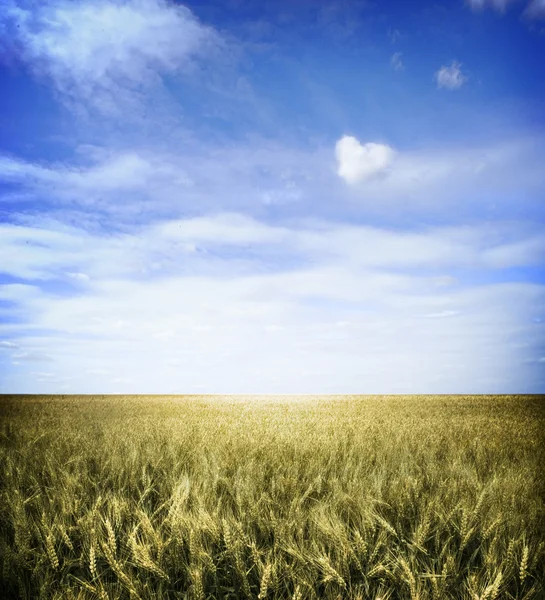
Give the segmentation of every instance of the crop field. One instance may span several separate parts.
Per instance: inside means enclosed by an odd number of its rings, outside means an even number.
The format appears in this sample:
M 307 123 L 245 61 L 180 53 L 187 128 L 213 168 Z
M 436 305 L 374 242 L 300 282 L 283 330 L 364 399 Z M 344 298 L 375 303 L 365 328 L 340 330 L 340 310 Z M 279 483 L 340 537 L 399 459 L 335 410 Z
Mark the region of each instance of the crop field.
M 0 397 L 0 598 L 40 599 L 261 599 L 480 600 L 545 598 L 545 400 L 538 396 L 285 397 L 41 397 Z

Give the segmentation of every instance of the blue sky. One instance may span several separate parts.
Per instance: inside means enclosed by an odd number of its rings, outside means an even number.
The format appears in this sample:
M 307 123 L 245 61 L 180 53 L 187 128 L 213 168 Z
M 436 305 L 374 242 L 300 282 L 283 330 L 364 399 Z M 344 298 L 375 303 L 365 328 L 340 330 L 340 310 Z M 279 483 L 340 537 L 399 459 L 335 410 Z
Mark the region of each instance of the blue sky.
M 479 0 L 431 2 L 375 2 L 360 0 L 175 2 L 163 0 L 0 0 L 0 317 L 0 392 L 68 393 L 539 393 L 545 391 L 545 168 L 545 65 L 545 3 L 541 0 Z

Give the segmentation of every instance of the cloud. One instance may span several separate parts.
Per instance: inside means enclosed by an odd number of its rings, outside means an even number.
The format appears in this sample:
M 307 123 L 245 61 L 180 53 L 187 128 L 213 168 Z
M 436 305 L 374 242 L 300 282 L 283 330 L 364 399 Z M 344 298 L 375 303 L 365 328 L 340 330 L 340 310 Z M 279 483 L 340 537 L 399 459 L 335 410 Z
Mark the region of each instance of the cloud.
M 18 278 L 31 278 L 36 284 L 0 284 L 0 335 L 9 336 L 9 344 L 2 344 L 14 364 L 1 390 L 55 392 L 68 385 L 77 392 L 178 393 L 201 389 L 211 392 L 447 392 L 456 393 L 535 390 L 540 377 L 532 365 L 541 356 L 539 324 L 530 319 L 545 311 L 545 287 L 533 283 L 468 284 L 464 273 L 488 273 L 492 270 L 540 263 L 544 245 L 532 227 L 498 223 L 493 226 L 431 227 L 412 232 L 307 219 L 298 223 L 274 224 L 239 214 L 223 213 L 199 217 L 165 220 L 125 233 L 91 233 L 49 221 L 48 227 L 1 225 L 2 268 Z M 51 377 L 30 377 L 38 362 L 47 362 Z M 40 287 L 38 277 L 51 282 Z M 497 385 L 484 381 L 495 376 Z
M 508 7 L 510 5 L 518 1 L 519 0 L 465 0 L 471 9 L 475 11 L 481 11 L 487 8 L 491 8 L 499 12 L 503 13 Z
M 226 275 L 240 276 L 260 272 L 264 269 L 281 272 L 291 265 L 300 267 L 317 264 L 369 269 L 440 269 L 468 267 L 485 270 L 537 265 L 545 253 L 545 237 L 528 227 L 498 223 L 493 226 L 430 227 L 411 232 L 401 232 L 390 229 L 317 220 L 304 221 L 290 226 L 269 224 L 241 214 L 220 213 L 202 217 L 167 220 L 136 229 L 131 233 L 92 233 L 50 222 L 48 226 L 35 227 L 5 224 L 0 226 L 0 272 L 17 278 L 41 281 L 56 280 L 77 285 L 79 290 L 90 289 L 95 282 L 110 280 L 156 279 L 167 276 Z M 8 285 L 10 299 L 28 295 L 27 287 Z M 444 275 L 433 281 L 436 287 L 453 285 L 456 280 Z M 292 289 L 299 288 L 299 282 L 289 282 Z
M 451 90 L 460 89 L 468 79 L 461 71 L 461 64 L 454 60 L 450 66 L 442 66 L 435 74 L 436 81 L 439 88 L 445 88 Z
M 80 392 L 163 393 L 187 393 L 204 384 L 207 393 L 289 393 L 468 393 L 537 391 L 540 370 L 522 362 L 536 353 L 535 332 L 524 316 L 544 309 L 545 289 L 525 284 L 481 286 L 442 292 L 428 290 L 419 278 L 405 277 L 402 284 L 364 272 L 321 268 L 287 277 L 283 274 L 230 278 L 167 278 L 154 282 L 103 282 L 85 296 L 63 297 L 47 294 L 26 308 L 32 311 L 34 325 L 50 332 L 39 336 L 19 332 L 18 342 L 26 353 L 11 384 L 20 391 L 58 391 L 59 382 L 38 383 L 25 375 L 25 362 L 36 362 L 38 349 L 49 354 L 48 371 Z M 528 338 L 531 343 L 524 351 L 513 346 Z M 303 371 L 316 373 L 311 379 L 300 378 Z M 8 391 L 10 382 L 4 379 L 2 389 Z M 496 385 L 482 381 L 494 377 Z M 298 283 L 295 292 L 288 285 Z
M 446 318 L 454 316 L 461 314 L 460 311 L 452 310 L 445 310 L 443 311 L 424 315 L 425 318 Z
M 154 197 L 163 196 L 165 203 L 170 201 L 173 195 L 179 196 L 183 190 L 191 187 L 193 183 L 185 173 L 185 169 L 180 160 L 170 156 L 149 155 L 149 153 L 131 150 L 117 152 L 113 151 L 97 156 L 93 160 L 75 161 L 71 164 L 57 163 L 43 164 L 31 163 L 0 155 L 0 174 L 4 181 L 18 185 L 43 199 L 46 194 L 50 199 L 50 208 L 61 205 L 85 208 L 94 207 L 96 217 L 99 210 L 112 213 L 141 211 L 152 191 Z M 161 208 L 155 199 L 159 211 Z
M 78 273 L 76 273 L 69 272 L 65 274 L 72 279 L 76 281 L 85 282 L 89 281 L 90 279 L 89 275 L 82 273 L 76 272 Z
M 336 156 L 338 164 L 338 168 L 337 173 L 347 184 L 352 185 L 369 180 L 385 171 L 390 165 L 395 155 L 395 151 L 390 146 L 383 144 L 370 142 L 363 145 L 354 137 L 344 135 L 336 144 Z
M 201 244 L 233 244 L 238 245 L 276 243 L 281 243 L 289 232 L 281 227 L 273 227 L 259 222 L 245 215 L 233 213 L 223 213 L 218 215 L 188 219 L 183 219 L 165 222 L 153 228 L 153 234 L 169 240 L 179 240 Z
M 545 235 L 539 234 L 527 239 L 500 245 L 494 248 L 487 249 L 482 256 L 484 262 L 492 268 L 496 267 L 505 268 L 523 264 L 533 257 L 534 264 L 540 264 L 545 256 Z
M 221 45 L 220 37 L 212 28 L 202 25 L 187 7 L 164 0 L 84 0 L 80 2 L 70 2 L 66 0 L 49 0 L 30 10 L 13 3 L 6 13 L 14 23 L 13 27 L 21 56 L 40 77 L 47 74 L 62 95 L 73 101 L 85 101 L 102 111 L 111 112 L 126 98 L 126 90 L 133 92 L 159 81 L 162 73 L 171 73 L 191 66 L 195 59 L 214 50 Z
M 480 12 L 490 8 L 502 14 L 505 13 L 510 6 L 516 4 L 522 4 L 521 0 L 466 0 L 466 2 L 474 12 Z M 522 16 L 527 19 L 532 20 L 545 18 L 545 0 L 530 0 L 523 11 Z
M 18 348 L 18 345 L 12 342 L 3 340 L 5 341 L 0 341 L 0 348 L 3 348 L 14 349 Z
M 83 167 L 69 167 L 62 165 L 55 165 L 47 167 L 15 160 L 8 157 L 0 157 L 0 171 L 6 179 L 16 182 L 32 181 L 56 187 L 60 186 L 73 191 L 79 191 L 84 193 L 89 190 L 103 191 L 114 190 L 119 191 L 137 188 L 147 184 L 152 177 L 157 174 L 154 165 L 136 153 L 132 152 L 112 156 L 101 163 L 89 168 Z
M 542 165 L 543 139 L 522 140 L 514 136 L 482 146 L 398 148 L 345 136 L 336 142 L 336 160 L 326 130 L 312 129 L 315 118 L 284 131 L 272 117 L 269 138 L 242 124 L 256 112 L 259 126 L 273 113 L 265 81 L 252 80 L 250 70 L 259 64 L 257 52 L 238 64 L 228 37 L 205 25 L 179 3 L 156 0 L 51 0 L 41 3 L 19 0 L 7 10 L 12 51 L 37 75 L 50 81 L 63 102 L 87 110 L 88 121 L 44 108 L 34 136 L 19 142 L 21 156 L 0 155 L 0 172 L 7 216 L 0 225 L 0 340 L 1 391 L 148 392 L 234 391 L 309 392 L 461 392 L 536 390 L 545 383 L 536 361 L 543 355 L 544 286 L 509 281 L 531 279 L 543 256 L 541 192 L 545 181 Z M 326 111 L 342 131 L 351 112 L 332 97 L 316 102 L 318 116 Z M 265 49 L 271 69 L 282 68 L 288 85 L 294 77 L 278 39 Z M 253 83 L 264 95 L 241 107 L 239 96 L 251 97 Z M 147 114 L 134 128 L 132 101 Z M 394 70 L 402 64 L 401 52 L 391 57 Z M 392 121 L 394 135 L 407 134 Z M 392 30 L 391 43 L 398 41 L 400 32 Z M 304 12 L 317 10 L 304 0 Z M 60 135 L 67 124 L 71 139 Z
M 22 222 L 34 207 L 47 205 L 48 217 L 85 229 L 123 229 L 147 222 L 213 213 L 241 213 L 258 216 L 276 211 L 301 216 L 308 215 L 310 204 L 315 217 L 331 217 L 333 205 L 336 218 L 348 219 L 357 205 L 370 219 L 420 215 L 427 221 L 443 220 L 448 216 L 454 222 L 502 213 L 505 218 L 519 218 L 520 214 L 539 219 L 540 205 L 535 200 L 545 183 L 545 176 L 539 158 L 544 152 L 545 140 L 534 137 L 499 141 L 481 147 L 467 144 L 452 148 L 441 145 L 425 150 L 406 149 L 395 153 L 385 145 L 382 154 L 396 159 L 380 171 L 375 151 L 367 152 L 359 148 L 357 140 L 337 146 L 337 157 L 344 145 L 343 163 L 332 160 L 330 144 L 301 149 L 258 139 L 246 143 L 217 145 L 212 151 L 198 139 L 175 147 L 139 147 L 99 148 L 79 153 L 70 161 L 31 162 L 0 154 L 0 178 L 9 184 L 3 192 L 5 200 L 18 211 L 17 220 Z M 514 194 L 519 201 L 515 204 L 511 200 Z
M 523 16 L 531 20 L 534 19 L 545 19 L 545 0 L 531 0 L 524 11 Z
M 392 56 L 390 60 L 390 63 L 394 70 L 398 71 L 404 69 L 404 66 L 401 58 L 403 53 L 399 52 L 395 52 Z
M 448 287 L 456 284 L 459 281 L 454 277 L 450 276 L 446 275 L 448 276 L 441 276 L 437 277 L 434 281 L 434 285 L 438 287 Z
M 85 153 L 68 163 L 33 163 L 0 154 L 0 177 L 11 184 L 20 186 L 12 202 L 25 202 L 37 196 L 42 204 L 45 196 L 49 201 L 49 209 L 60 206 L 76 208 L 94 208 L 96 217 L 102 211 L 111 215 L 138 217 L 169 213 L 182 207 L 187 211 L 195 212 L 219 205 L 226 209 L 254 206 L 258 197 L 267 205 L 299 202 L 304 194 L 301 186 L 313 180 L 317 181 L 325 175 L 315 172 L 317 163 L 330 158 L 311 150 L 305 152 L 277 146 L 260 140 L 248 146 L 220 145 L 212 151 L 202 141 L 192 139 L 186 144 L 178 144 L 170 151 L 162 147 L 154 151 L 148 147 L 124 149 L 99 149 L 92 153 Z
M 387 33 L 391 43 L 393 44 L 401 38 L 401 34 L 399 30 L 395 29 L 389 28 Z
M 46 362 L 53 362 L 53 358 L 48 354 L 43 353 L 38 351 L 31 351 L 29 352 L 22 352 L 13 354 L 13 358 L 17 362 L 39 362 L 37 363 Z

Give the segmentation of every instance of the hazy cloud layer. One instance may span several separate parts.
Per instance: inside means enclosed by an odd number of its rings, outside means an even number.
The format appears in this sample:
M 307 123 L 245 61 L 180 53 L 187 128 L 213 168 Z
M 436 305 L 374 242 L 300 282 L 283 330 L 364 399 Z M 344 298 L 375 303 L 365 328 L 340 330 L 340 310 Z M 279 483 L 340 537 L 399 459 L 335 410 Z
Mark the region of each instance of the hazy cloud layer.
M 396 373 L 395 391 L 448 390 L 458 392 L 527 388 L 523 378 L 539 365 L 539 326 L 526 317 L 542 317 L 545 310 L 545 288 L 539 285 L 502 283 L 472 286 L 448 274 L 464 268 L 487 270 L 539 263 L 545 249 L 543 236 L 528 234 L 512 239 L 512 228 L 446 228 L 399 235 L 392 231 L 315 222 L 296 228 L 271 226 L 237 214 L 221 214 L 211 217 L 163 222 L 132 235 L 94 236 L 78 230 L 9 226 L 1 228 L 2 252 L 11 275 L 35 283 L 3 285 L 0 294 L 2 301 L 14 303 L 15 309 L 3 309 L 3 352 L 8 352 L 18 378 L 37 363 L 48 362 L 51 376 L 29 379 L 24 391 L 80 387 L 93 371 L 91 388 L 130 391 L 198 391 L 201 385 L 211 391 L 358 391 L 364 373 L 368 392 L 385 390 L 392 368 Z M 48 291 L 39 287 L 42 280 L 52 281 Z M 32 330 L 47 332 L 37 337 Z
M 178 393 L 205 390 L 213 392 L 360 392 L 363 385 L 367 393 L 396 392 L 433 393 L 447 390 L 452 393 L 531 391 L 542 384 L 536 347 L 544 332 L 522 315 L 543 315 L 545 296 L 543 288 L 526 284 L 499 285 L 443 291 L 420 279 L 400 281 L 338 269 L 298 273 L 292 278 L 274 275 L 229 279 L 205 278 L 188 279 L 170 278 L 155 283 L 112 283 L 93 286 L 84 296 L 60 297 L 46 293 L 28 294 L 20 306 L 34 315 L 34 327 L 50 331 L 49 335 L 17 332 L 22 352 L 11 352 L 11 378 L 4 381 L 5 390 L 16 382 L 20 391 L 68 390 Z M 40 382 L 27 375 L 43 362 L 55 379 Z M 288 286 L 296 282 L 302 287 L 291 292 Z M 328 297 L 330 310 L 319 307 Z M 14 330 L 5 325 L 2 329 L 13 336 Z M 332 305 L 331 286 L 337 291 Z
M 133 233 L 97 234 L 53 222 L 46 226 L 0 225 L 0 255 L 3 272 L 19 279 L 39 280 L 70 279 L 79 284 L 85 284 L 88 280 L 196 273 L 208 274 L 215 266 L 218 275 L 239 271 L 258 272 L 264 267 L 269 269 L 280 260 L 280 271 L 293 270 L 284 265 L 338 264 L 344 267 L 362 267 L 374 269 L 445 268 L 501 269 L 539 264 L 545 254 L 545 237 L 532 223 L 496 223 L 478 226 L 430 227 L 412 232 L 315 220 L 303 221 L 298 227 L 271 225 L 237 213 L 221 213 L 204 217 L 169 220 L 136 229 Z

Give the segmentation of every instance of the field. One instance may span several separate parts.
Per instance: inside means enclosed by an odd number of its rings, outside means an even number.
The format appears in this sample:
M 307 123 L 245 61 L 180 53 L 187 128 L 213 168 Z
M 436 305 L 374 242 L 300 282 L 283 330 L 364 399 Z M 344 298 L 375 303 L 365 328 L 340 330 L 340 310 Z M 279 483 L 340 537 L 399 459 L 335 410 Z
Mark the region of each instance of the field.
M 56 599 L 281 599 L 461 599 L 480 600 L 545 598 L 545 401 L 542 397 L 502 396 L 241 398 L 237 397 L 59 397 L 0 397 L 0 594 L 1 598 Z

